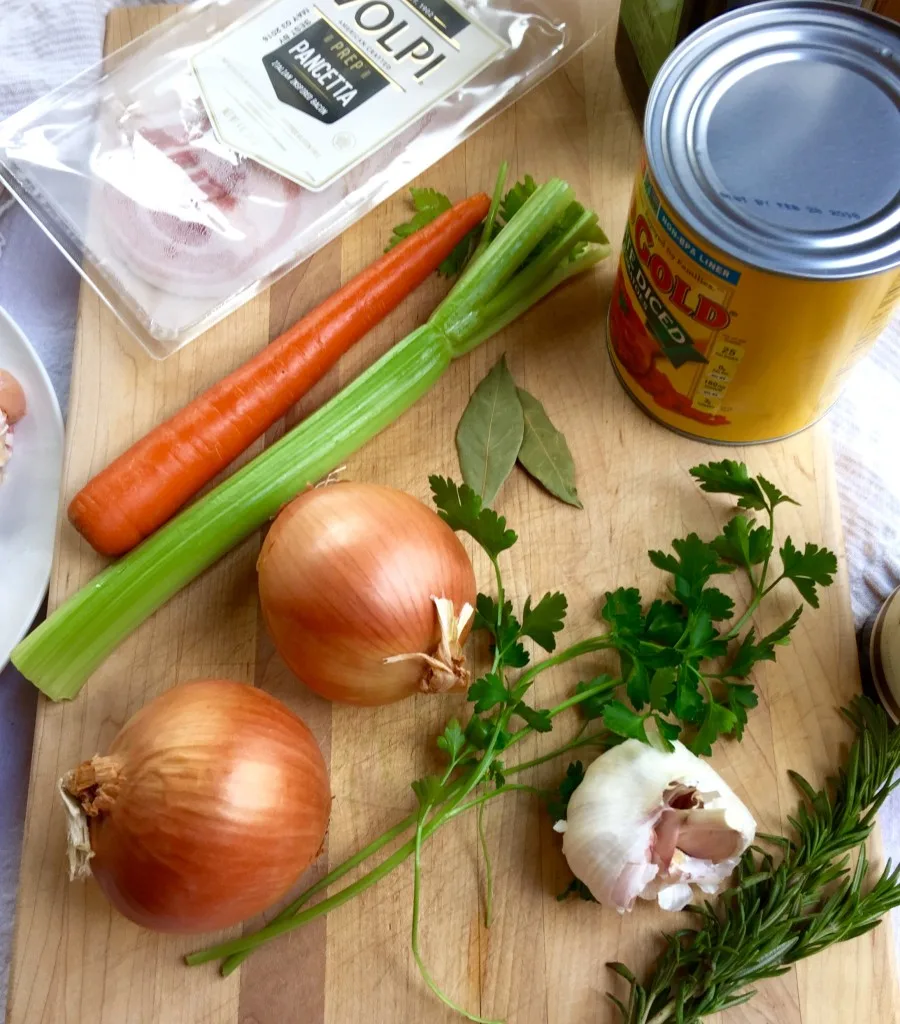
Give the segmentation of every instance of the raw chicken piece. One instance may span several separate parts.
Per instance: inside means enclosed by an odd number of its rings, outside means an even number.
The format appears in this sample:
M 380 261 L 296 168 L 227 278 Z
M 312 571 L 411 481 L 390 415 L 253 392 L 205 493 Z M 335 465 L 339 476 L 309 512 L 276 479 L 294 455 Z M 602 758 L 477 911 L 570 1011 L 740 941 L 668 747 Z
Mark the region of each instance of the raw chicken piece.
M 4 413 L 6 418 L 11 425 L 15 423 L 26 413 L 26 401 L 23 389 L 15 377 L 8 371 L 0 369 L 0 412 Z
M 0 369 L 0 483 L 2 483 L 5 467 L 11 458 L 13 445 L 13 436 L 12 425 L 24 416 L 26 411 L 26 402 L 24 392 L 16 378 L 8 371 Z

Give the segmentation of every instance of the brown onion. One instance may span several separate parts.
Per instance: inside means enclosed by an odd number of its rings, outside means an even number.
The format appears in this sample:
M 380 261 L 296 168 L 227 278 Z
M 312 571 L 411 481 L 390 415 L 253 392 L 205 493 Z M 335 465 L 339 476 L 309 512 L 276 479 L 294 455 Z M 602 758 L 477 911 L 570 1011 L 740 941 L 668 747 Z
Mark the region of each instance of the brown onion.
M 327 698 L 362 705 L 386 704 L 419 692 L 442 692 L 465 688 L 468 676 L 460 646 L 467 633 L 476 594 L 475 576 L 469 557 L 457 536 L 436 514 L 410 495 L 387 487 L 360 483 L 342 483 L 309 490 L 280 512 L 263 545 L 258 564 L 261 605 L 270 635 L 289 668 L 308 686 Z
M 68 774 L 61 787 L 70 815 L 70 863 L 74 875 L 92 873 L 110 902 L 133 922 L 156 931 L 198 933 L 231 926 L 267 908 L 288 890 L 321 849 L 329 817 L 330 793 L 326 767 L 315 738 L 301 719 L 270 695 L 247 684 L 212 679 L 179 685 L 151 702 L 124 725 L 105 756 L 94 757 Z M 84 849 L 88 836 L 82 825 L 87 818 L 90 853 Z

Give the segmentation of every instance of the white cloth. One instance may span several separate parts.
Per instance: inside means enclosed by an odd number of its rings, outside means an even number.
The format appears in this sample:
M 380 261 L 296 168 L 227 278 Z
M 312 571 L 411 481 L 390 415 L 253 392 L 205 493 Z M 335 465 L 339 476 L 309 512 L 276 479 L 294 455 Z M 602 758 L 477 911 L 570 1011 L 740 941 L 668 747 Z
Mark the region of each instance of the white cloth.
M 854 617 L 859 625 L 900 582 L 900 467 L 896 442 L 900 420 L 900 325 L 895 324 L 853 376 L 830 418 L 851 584 Z M 0 120 L 100 60 L 105 14 L 114 5 L 138 6 L 142 0 L 0 0 Z M 53 246 L 19 209 L 0 214 L 0 304 L 20 323 L 46 364 L 65 411 L 67 400 L 79 278 Z M 5 1005 L 5 989 L 34 710 L 34 691 L 11 670 L 0 673 L 0 776 L 7 782 L 0 805 L 0 1009 Z M 886 846 L 896 858 L 900 848 L 900 795 L 882 816 Z M 900 915 L 895 915 L 895 932 L 900 942 Z
M 116 5 L 112 0 L 3 0 L 0 13 L 0 118 L 6 117 L 97 62 L 101 58 L 103 37 L 103 20 L 109 8 Z
M 896 318 L 870 354 L 853 372 L 843 394 L 829 416 L 851 588 L 854 618 L 859 626 L 900 583 L 900 455 L 897 450 L 900 433 L 900 318 Z

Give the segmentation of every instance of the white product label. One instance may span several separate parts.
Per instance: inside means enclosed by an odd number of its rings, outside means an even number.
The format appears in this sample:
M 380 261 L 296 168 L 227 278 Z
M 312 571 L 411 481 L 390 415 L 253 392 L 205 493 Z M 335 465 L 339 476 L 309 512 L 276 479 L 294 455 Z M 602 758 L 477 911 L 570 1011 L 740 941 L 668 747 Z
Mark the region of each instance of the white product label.
M 324 188 L 474 76 L 506 49 L 504 43 L 447 0 L 274 0 L 196 53 L 192 63 L 210 119 L 221 142 L 312 190 Z

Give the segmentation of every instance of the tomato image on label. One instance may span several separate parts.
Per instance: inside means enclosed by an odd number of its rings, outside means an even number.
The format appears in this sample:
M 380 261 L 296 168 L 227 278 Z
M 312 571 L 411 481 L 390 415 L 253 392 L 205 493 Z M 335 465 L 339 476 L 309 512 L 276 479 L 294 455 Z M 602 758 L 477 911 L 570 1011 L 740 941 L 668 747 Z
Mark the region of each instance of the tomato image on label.
M 636 384 L 651 397 L 657 406 L 710 426 L 723 425 L 729 422 L 727 417 L 695 409 L 689 396 L 678 391 L 670 379 L 657 365 L 658 361 L 666 359 L 675 367 L 691 362 L 705 363 L 706 359 L 694 345 L 690 337 L 667 310 L 641 273 L 632 282 L 638 296 L 643 295 L 642 309 L 646 319 L 637 312 L 624 287 L 621 268 L 613 289 L 609 318 L 609 334 L 615 353 Z M 627 235 L 623 263 L 627 267 L 637 261 L 637 255 Z

